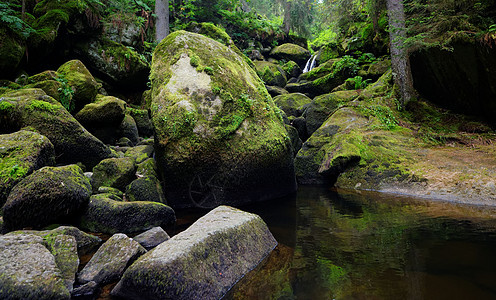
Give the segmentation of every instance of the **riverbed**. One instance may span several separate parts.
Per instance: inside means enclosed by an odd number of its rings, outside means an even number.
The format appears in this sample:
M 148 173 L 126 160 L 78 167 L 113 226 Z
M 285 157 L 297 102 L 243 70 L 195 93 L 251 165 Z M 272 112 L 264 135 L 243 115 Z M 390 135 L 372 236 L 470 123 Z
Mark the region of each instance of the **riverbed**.
M 332 190 L 321 187 L 300 187 L 297 194 L 283 199 L 241 208 L 258 214 L 263 218 L 280 244 L 265 261 L 237 284 L 225 298 L 230 299 L 496 299 L 496 208 L 481 206 L 472 206 L 402 197 L 389 194 Z

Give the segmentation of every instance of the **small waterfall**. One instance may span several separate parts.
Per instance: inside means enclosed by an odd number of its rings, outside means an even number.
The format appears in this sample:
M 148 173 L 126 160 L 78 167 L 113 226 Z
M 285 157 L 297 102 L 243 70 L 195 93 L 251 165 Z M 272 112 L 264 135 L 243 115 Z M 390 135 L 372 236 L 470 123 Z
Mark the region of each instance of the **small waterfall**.
M 317 55 L 315 54 L 311 56 L 307 62 L 305 67 L 303 71 L 303 73 L 305 73 L 311 71 L 315 66 L 316 62 L 315 62 Z

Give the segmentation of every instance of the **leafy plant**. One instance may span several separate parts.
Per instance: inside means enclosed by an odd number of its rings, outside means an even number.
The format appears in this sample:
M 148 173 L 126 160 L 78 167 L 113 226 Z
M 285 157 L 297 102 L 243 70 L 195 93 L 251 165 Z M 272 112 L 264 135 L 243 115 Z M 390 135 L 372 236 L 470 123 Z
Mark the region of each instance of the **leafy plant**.
M 0 23 L 4 24 L 13 32 L 17 34 L 22 38 L 27 39 L 31 33 L 37 32 L 35 30 L 20 18 L 18 17 L 19 13 L 20 6 L 12 3 L 6 2 L 0 2 Z
M 340 60 L 335 63 L 334 64 L 334 68 L 332 74 L 333 78 L 334 77 L 338 74 L 346 74 L 350 76 L 356 75 L 359 69 L 359 61 L 351 56 L 349 55 L 344 55 Z
M 369 79 L 364 80 L 363 77 L 359 76 L 356 76 L 352 78 L 349 78 L 345 81 L 350 82 L 351 82 L 354 84 L 354 88 L 355 90 L 362 89 L 366 88 L 369 84 L 371 80 Z
M 58 89 L 59 95 L 59 100 L 62 105 L 70 112 L 73 112 L 75 108 L 75 104 L 73 100 L 73 97 L 75 92 L 73 88 L 69 85 L 67 79 L 61 74 L 54 78 L 57 82 L 61 83 L 62 86 Z

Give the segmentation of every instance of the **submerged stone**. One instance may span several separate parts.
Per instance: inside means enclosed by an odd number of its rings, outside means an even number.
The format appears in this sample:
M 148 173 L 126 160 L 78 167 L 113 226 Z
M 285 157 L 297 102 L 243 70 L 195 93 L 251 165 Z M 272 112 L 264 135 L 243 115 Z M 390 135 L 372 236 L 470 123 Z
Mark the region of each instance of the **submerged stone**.
M 158 168 L 164 178 L 166 198 L 173 207 L 214 207 L 222 203 L 239 204 L 279 197 L 296 190 L 294 174 L 291 142 L 284 127 L 279 111 L 253 69 L 234 51 L 218 42 L 198 34 L 178 31 L 165 38 L 155 50 L 152 65 L 152 100 L 151 111 L 156 133 L 155 138 L 155 149 Z
M 230 207 L 220 206 L 197 221 L 191 227 L 158 246 L 140 258 L 127 269 L 121 280 L 111 294 L 128 299 L 219 299 L 237 282 L 248 272 L 254 268 L 273 250 L 277 243 L 264 222 L 259 216 L 241 211 Z

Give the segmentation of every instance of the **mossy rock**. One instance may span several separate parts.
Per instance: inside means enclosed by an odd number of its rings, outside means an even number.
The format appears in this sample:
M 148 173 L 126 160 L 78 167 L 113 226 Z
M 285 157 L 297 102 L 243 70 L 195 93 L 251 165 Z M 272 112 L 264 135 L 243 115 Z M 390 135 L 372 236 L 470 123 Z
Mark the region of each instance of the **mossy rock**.
M 298 45 L 287 43 L 276 47 L 271 51 L 270 56 L 278 59 L 282 59 L 288 61 L 292 61 L 296 62 L 300 66 L 304 65 L 310 56 L 310 52 L 306 49 Z
M 104 194 L 92 195 L 90 202 L 87 207 L 81 218 L 80 227 L 93 232 L 100 232 L 109 234 L 120 233 L 132 233 L 141 232 L 156 226 L 167 226 L 173 224 L 176 220 L 174 211 L 168 206 L 162 203 L 138 201 L 132 202 L 125 202 L 108 199 Z
M 7 29 L 0 25 L 0 73 L 4 78 L 6 74 L 13 74 L 12 70 L 16 70 L 20 63 L 24 55 L 26 47 L 22 40 Z
M 121 138 L 128 138 L 131 143 L 130 147 L 136 145 L 139 141 L 139 137 L 138 128 L 136 123 L 132 116 L 126 114 L 123 119 L 120 125 L 119 124 L 119 129 L 118 131 Z
M 121 123 L 125 115 L 126 109 L 126 102 L 116 97 L 110 96 L 105 96 L 101 95 L 95 102 L 86 105 L 74 116 L 81 124 L 87 128 L 102 126 L 113 125 L 116 127 Z
M 298 130 L 294 127 L 290 125 L 285 125 L 287 131 L 289 136 L 290 136 L 292 142 L 293 152 L 295 155 L 296 157 L 296 155 L 301 148 L 303 143 L 299 135 L 299 134 Z
M 157 202 L 167 204 L 160 182 L 156 177 L 152 176 L 139 177 L 141 178 L 136 179 L 127 186 L 126 191 L 126 196 L 129 201 L 140 201 Z
M 49 96 L 53 98 L 58 101 L 60 101 L 60 94 L 59 89 L 61 89 L 63 85 L 59 82 L 54 80 L 44 80 L 46 81 L 41 81 L 31 84 L 25 86 L 25 88 L 37 88 L 41 89 Z
M 70 165 L 61 167 L 45 167 L 34 172 L 25 178 L 13 188 L 3 208 L 3 213 L 5 229 L 10 230 L 20 229 L 26 227 L 38 228 L 67 219 L 74 216 L 77 211 L 87 203 L 91 194 L 91 186 L 89 180 L 77 165 Z
M 91 168 L 103 159 L 110 156 L 110 150 L 103 143 L 88 132 L 58 101 L 46 95 L 44 91 L 40 89 L 24 89 L 3 94 L 0 106 L 0 132 L 13 132 L 25 127 L 29 127 L 48 138 L 54 146 L 57 163 L 73 163 L 82 162 L 86 167 Z
M 131 48 L 119 43 L 106 39 L 98 39 L 85 44 L 76 50 L 98 73 L 103 79 L 114 85 L 124 89 L 145 88 L 148 80 L 148 76 L 150 71 L 150 67 L 145 57 Z
M 301 74 L 299 77 L 300 80 L 311 81 L 313 81 L 317 79 L 325 76 L 331 73 L 334 69 L 334 64 L 340 59 L 331 59 L 321 64 L 308 72 Z
M 78 269 L 79 263 L 79 259 L 77 249 L 77 244 L 76 240 L 73 236 L 67 235 L 58 235 L 54 236 L 46 236 L 44 239 L 46 242 L 49 250 L 54 256 L 56 264 L 59 269 L 64 280 L 65 285 L 68 290 L 72 292 L 76 277 L 76 273 Z
M 51 241 L 54 237 L 63 236 L 69 236 L 74 237 L 77 245 L 77 254 L 80 256 L 86 255 L 94 251 L 103 241 L 97 236 L 86 233 L 75 227 L 71 226 L 60 226 L 56 228 L 51 230 L 35 231 L 37 230 L 22 230 L 10 232 L 9 235 L 24 234 L 30 234 L 42 237 L 44 239 L 47 241 Z
M 360 144 L 362 140 L 359 129 L 367 124 L 368 120 L 366 117 L 360 115 L 350 108 L 342 108 L 337 111 L 304 143 L 302 148 L 298 153 L 295 160 L 295 166 L 298 182 L 302 184 L 325 184 L 334 183 L 338 175 L 352 165 L 357 163 L 361 160 L 360 151 Z
M 302 73 L 302 70 L 296 62 L 292 61 L 287 61 L 282 67 L 282 68 L 286 73 L 289 79 L 293 77 L 296 78 Z
M 265 61 L 255 61 L 254 64 L 258 75 L 264 82 L 267 85 L 283 87 L 286 85 L 287 81 L 286 75 L 284 70 L 279 66 L 273 63 Z
M 305 109 L 308 104 L 312 102 L 312 99 L 303 94 L 299 93 L 292 93 L 290 94 L 286 94 L 275 97 L 274 100 L 275 104 L 286 113 L 287 116 L 293 116 L 297 117 L 301 116 Z
M 137 165 L 137 169 L 136 174 L 138 177 L 143 176 L 150 176 L 157 177 L 158 179 L 157 172 L 157 168 L 155 160 L 152 158 L 150 158 Z
M 186 28 L 186 30 L 191 32 L 200 34 L 215 40 L 228 47 L 245 60 L 246 63 L 252 67 L 254 67 L 252 60 L 243 54 L 236 45 L 230 36 L 226 32 L 225 30 L 218 26 L 214 24 L 209 22 L 204 22 L 200 23 L 194 22 L 190 22 Z
M 131 157 L 135 159 L 136 164 L 138 164 L 142 163 L 146 160 L 153 157 L 154 150 L 153 146 L 149 145 L 139 145 L 141 146 L 136 146 L 129 149 L 125 152 L 125 157 Z
M 135 174 L 136 166 L 134 158 L 127 157 L 125 158 L 111 158 L 103 160 L 97 165 L 93 169 L 92 183 L 94 191 L 97 191 L 99 187 L 104 186 L 113 187 L 118 189 L 124 191 L 126 187 L 130 182 L 136 178 Z
M 155 151 L 159 169 L 164 178 L 166 198 L 173 207 L 203 206 L 210 207 L 225 203 L 244 203 L 277 197 L 294 191 L 296 187 L 293 173 L 291 143 L 284 126 L 278 109 L 255 72 L 242 58 L 229 48 L 204 36 L 179 30 L 170 35 L 159 44 L 155 50 L 152 65 L 152 99 L 151 112 L 155 130 Z M 206 189 L 201 182 L 210 181 L 214 189 Z
M 288 94 L 288 91 L 283 88 L 275 86 L 266 86 L 266 88 L 269 94 L 273 97 L 275 97 L 281 95 Z
M 248 272 L 256 267 L 275 247 L 277 243 L 264 222 L 259 216 L 241 211 L 230 207 L 220 206 L 210 212 L 187 229 L 142 256 L 126 270 L 122 278 L 112 292 L 112 295 L 123 297 L 153 299 L 219 299 Z
M 34 132 L 22 130 L 11 134 L 0 135 L 0 145 L 2 145 L 0 149 L 0 208 L 4 204 L 12 188 L 26 176 L 32 173 L 33 171 L 45 166 L 55 165 L 55 152 L 52 144 L 46 137 Z
M 352 90 L 350 91 L 340 91 L 332 93 L 319 96 L 314 99 L 311 103 L 307 105 L 305 112 L 303 113 L 303 117 L 305 118 L 307 126 L 307 133 L 311 135 L 323 124 L 332 113 L 340 107 L 348 103 L 359 96 L 359 92 Z
M 317 54 L 317 60 L 318 64 L 322 64 L 332 59 L 339 57 L 342 51 L 337 45 L 333 44 L 324 44 L 319 50 Z
M 135 120 L 138 131 L 139 136 L 142 137 L 149 137 L 153 136 L 153 125 L 149 116 L 148 111 L 149 110 L 142 109 L 138 109 L 127 107 L 127 111 L 126 112 Z
M 72 60 L 67 62 L 62 65 L 57 69 L 57 73 L 62 74 L 67 81 L 69 85 L 73 88 L 74 92 L 73 99 L 75 102 L 76 107 L 76 111 L 80 109 L 85 105 L 94 101 L 99 89 L 101 86 L 94 78 L 83 63 L 78 60 Z
M 53 255 L 47 248 L 46 242 L 40 237 L 28 234 L 26 235 L 8 235 L 0 236 L 0 287 L 0 298 L 4 299 L 49 300 L 68 300 L 71 298 L 70 293 L 65 284 L 64 279 Z
M 36 83 L 39 82 L 51 80 L 54 80 L 59 77 L 59 73 L 58 75 L 57 72 L 52 70 L 47 70 L 42 72 L 31 76 L 27 78 L 27 83 L 30 84 Z

